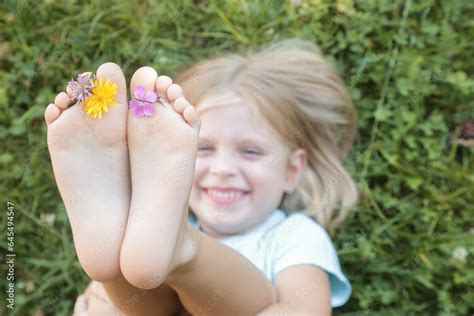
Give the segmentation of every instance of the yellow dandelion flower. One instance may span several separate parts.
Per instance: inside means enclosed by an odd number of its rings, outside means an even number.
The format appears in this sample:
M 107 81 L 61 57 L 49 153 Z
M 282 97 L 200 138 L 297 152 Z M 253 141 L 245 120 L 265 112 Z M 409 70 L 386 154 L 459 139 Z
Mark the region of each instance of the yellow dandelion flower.
M 102 119 L 102 112 L 108 112 L 110 107 L 117 107 L 117 104 L 115 102 L 118 89 L 117 85 L 108 79 L 104 82 L 103 78 L 101 78 L 92 82 L 95 87 L 91 92 L 92 94 L 89 98 L 83 101 L 84 107 L 85 112 L 93 119 L 97 118 Z

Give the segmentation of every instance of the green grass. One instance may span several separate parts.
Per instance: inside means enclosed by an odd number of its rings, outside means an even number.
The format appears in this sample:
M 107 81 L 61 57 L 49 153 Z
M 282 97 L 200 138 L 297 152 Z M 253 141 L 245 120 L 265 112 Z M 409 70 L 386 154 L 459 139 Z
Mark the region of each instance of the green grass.
M 473 43 L 474 27 L 472 20 L 473 5 L 468 1 L 338 1 L 343 4 L 338 8 L 335 1 L 309 0 L 295 6 L 296 1 L 145 1 L 138 4 L 133 1 L 5 1 L 0 5 L 0 159 L 2 184 L 0 188 L 3 203 L 10 201 L 15 204 L 16 306 L 15 314 L 5 308 L 6 275 L 1 277 L 0 314 L 30 315 L 41 310 L 47 315 L 70 315 L 75 298 L 89 282 L 76 259 L 68 219 L 55 184 L 46 143 L 46 129 L 42 116 L 45 107 L 78 71 L 93 70 L 103 62 L 113 61 L 123 66 L 127 79 L 140 66 L 149 65 L 171 76 L 198 60 L 227 51 L 240 52 L 288 37 L 300 37 L 316 41 L 341 73 L 349 88 L 359 114 L 359 136 L 346 165 L 356 180 L 363 198 L 341 231 L 334 238 L 343 268 L 353 285 L 354 293 L 348 304 L 336 311 L 335 315 L 466 315 L 474 313 L 474 222 L 474 166 L 473 149 L 452 144 L 459 132 L 458 126 L 465 120 L 474 117 Z M 2 253 L 6 250 L 6 216 L 0 216 L 2 229 L 1 244 Z M 464 262 L 452 254 L 459 246 L 469 253 Z M 49 225 L 42 214 L 57 214 L 53 225 Z M 6 257 L 2 254 L 2 265 L 5 269 Z

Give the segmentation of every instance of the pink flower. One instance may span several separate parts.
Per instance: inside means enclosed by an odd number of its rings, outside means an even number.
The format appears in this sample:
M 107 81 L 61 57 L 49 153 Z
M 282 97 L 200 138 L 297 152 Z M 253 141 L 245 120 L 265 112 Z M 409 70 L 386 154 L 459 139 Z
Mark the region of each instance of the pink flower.
M 155 112 L 154 103 L 158 100 L 158 96 L 155 92 L 151 91 L 146 91 L 143 86 L 139 85 L 134 89 L 133 94 L 133 98 L 129 102 L 130 107 L 133 114 L 137 117 L 150 116 L 154 116 Z
M 91 96 L 91 91 L 96 87 L 92 83 L 92 77 L 91 73 L 82 73 L 78 75 L 76 80 L 69 81 L 68 86 L 70 90 L 70 95 L 72 102 L 81 103 Z

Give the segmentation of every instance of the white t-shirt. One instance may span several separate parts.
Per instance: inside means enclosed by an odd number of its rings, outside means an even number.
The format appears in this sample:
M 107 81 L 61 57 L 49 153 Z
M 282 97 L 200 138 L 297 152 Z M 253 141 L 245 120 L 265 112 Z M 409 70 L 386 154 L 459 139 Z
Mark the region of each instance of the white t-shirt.
M 331 299 L 332 307 L 337 307 L 346 303 L 351 295 L 352 289 L 350 284 L 342 272 L 337 255 L 329 236 L 323 227 L 309 216 L 302 213 L 287 213 L 277 208 L 267 219 L 250 231 L 220 240 L 220 242 L 232 248 L 248 259 L 264 273 L 273 285 L 278 272 L 290 266 L 301 264 L 312 264 L 324 270 L 328 273 L 331 289 Z M 191 224 L 199 230 L 200 226 L 194 214 L 190 212 L 188 219 Z

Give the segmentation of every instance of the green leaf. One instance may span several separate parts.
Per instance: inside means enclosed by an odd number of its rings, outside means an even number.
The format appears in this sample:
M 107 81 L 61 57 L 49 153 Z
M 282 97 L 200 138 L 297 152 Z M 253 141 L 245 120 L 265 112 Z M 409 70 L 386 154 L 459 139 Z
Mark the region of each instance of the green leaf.
M 420 178 L 412 177 L 408 177 L 410 178 L 405 178 L 406 183 L 407 183 L 412 190 L 417 190 L 419 187 L 423 182 L 424 181 Z
M 377 120 L 382 122 L 387 120 L 392 114 L 392 111 L 388 108 L 385 106 L 379 106 L 374 115 Z

